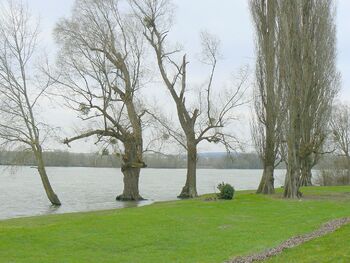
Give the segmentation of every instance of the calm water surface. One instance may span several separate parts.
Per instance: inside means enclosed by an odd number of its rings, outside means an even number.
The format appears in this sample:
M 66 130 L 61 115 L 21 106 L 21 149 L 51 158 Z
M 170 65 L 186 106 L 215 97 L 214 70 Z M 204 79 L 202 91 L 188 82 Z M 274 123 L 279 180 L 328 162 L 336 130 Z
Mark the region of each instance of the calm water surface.
M 123 191 L 122 174 L 119 168 L 78 168 L 48 167 L 47 171 L 54 189 L 63 204 L 60 208 L 52 207 L 47 199 L 36 169 L 28 167 L 20 167 L 15 169 L 2 166 L 0 170 L 0 219 L 48 214 L 101 210 L 146 205 L 156 201 L 175 200 L 184 184 L 187 170 L 181 169 L 143 169 L 140 178 L 140 193 L 148 201 L 136 202 L 121 202 L 115 201 L 115 197 Z M 238 190 L 256 189 L 261 176 L 262 170 L 232 170 L 198 169 L 197 174 L 197 180 L 198 194 L 217 192 L 216 188 L 217 184 L 223 181 L 231 184 Z M 285 170 L 276 170 L 275 186 L 283 185 Z

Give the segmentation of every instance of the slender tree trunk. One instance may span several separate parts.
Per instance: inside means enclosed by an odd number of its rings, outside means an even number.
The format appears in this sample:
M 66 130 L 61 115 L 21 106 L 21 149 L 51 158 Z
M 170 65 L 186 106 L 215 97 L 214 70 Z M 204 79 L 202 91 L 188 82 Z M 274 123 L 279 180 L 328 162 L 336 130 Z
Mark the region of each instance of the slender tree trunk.
M 186 183 L 181 192 L 178 198 L 193 198 L 199 196 L 197 195 L 196 182 L 196 175 L 197 155 L 197 147 L 195 143 L 191 141 L 190 140 L 187 144 L 187 170 Z
M 309 158 L 306 158 L 302 160 L 301 165 L 301 175 L 299 185 L 302 186 L 312 186 L 312 174 L 310 160 Z
M 288 148 L 288 165 L 284 188 L 284 197 L 287 198 L 297 198 L 301 197 L 301 193 L 299 191 L 300 166 L 299 150 L 298 143 L 298 136 L 297 136 L 293 138 L 293 143 L 289 143 Z M 292 135 L 294 134 L 293 132 Z
M 267 122 L 266 129 L 265 148 L 263 151 L 263 160 L 264 168 L 263 175 L 260 182 L 257 192 L 258 194 L 262 193 L 263 194 L 275 194 L 274 183 L 274 171 L 276 156 L 275 151 L 276 141 L 276 135 L 274 129 L 274 124 L 277 120 L 272 120 L 271 115 L 275 113 L 272 113 L 270 107 L 270 115 L 266 116 Z
M 284 198 L 300 198 L 301 194 L 299 191 L 299 183 L 301 167 L 300 162 L 300 144 L 301 132 L 299 108 L 297 102 L 298 96 L 294 95 L 292 99 L 293 100 L 290 118 L 289 130 L 288 139 L 288 161 L 287 174 L 285 179 Z
M 116 200 L 123 201 L 134 201 L 143 200 L 139 193 L 139 179 L 141 167 L 142 168 L 146 167 L 145 163 L 142 160 L 142 140 L 138 140 L 135 138 L 129 138 L 124 144 L 125 149 L 125 153 L 123 156 L 123 162 L 121 170 L 124 176 L 123 180 L 124 184 L 124 188 L 122 194 L 116 197 Z
M 43 159 L 42 152 L 39 145 L 39 150 L 35 150 L 34 152 L 37 164 L 38 170 L 40 176 L 46 193 L 48 198 L 53 205 L 61 206 L 61 203 L 58 197 L 53 190 L 48 178 L 45 167 Z
M 276 160 L 276 153 L 280 143 L 276 131 L 276 127 L 279 123 L 281 116 L 279 107 L 281 99 L 279 92 L 278 73 L 278 65 L 276 60 L 278 41 L 276 31 L 276 18 L 278 6 L 278 1 L 274 0 L 270 0 L 264 1 L 260 0 L 250 1 L 257 32 L 257 65 L 256 70 L 259 100 L 258 107 L 256 107 L 256 112 L 258 116 L 258 120 L 263 128 L 260 132 L 261 139 L 265 141 L 260 145 L 261 157 L 264 168 L 263 174 L 258 188 L 257 193 L 267 194 L 271 194 L 275 193 L 274 186 L 274 168 Z
M 264 150 L 263 157 L 264 168 L 263 175 L 260 182 L 257 192 L 258 194 L 262 193 L 263 194 L 273 194 L 275 193 L 274 184 L 274 171 L 276 155 L 275 152 L 275 143 L 278 143 L 274 141 L 276 139 L 275 132 L 273 128 L 274 126 L 274 122 L 272 121 L 270 116 L 266 116 L 267 120 L 269 121 L 266 126 L 266 135 L 265 144 L 266 146 Z M 272 111 L 271 114 L 273 114 Z
M 274 184 L 274 167 L 270 165 L 269 166 L 265 166 L 264 169 L 262 177 L 257 191 L 258 194 L 273 194 L 275 193 Z

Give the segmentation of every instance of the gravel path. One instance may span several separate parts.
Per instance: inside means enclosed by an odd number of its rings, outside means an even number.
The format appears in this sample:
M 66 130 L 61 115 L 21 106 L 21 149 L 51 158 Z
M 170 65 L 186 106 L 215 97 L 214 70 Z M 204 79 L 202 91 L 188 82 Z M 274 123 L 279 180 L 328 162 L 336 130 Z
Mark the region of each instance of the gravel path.
M 237 257 L 231 260 L 226 263 L 247 263 L 259 261 L 264 260 L 268 258 L 276 255 L 280 253 L 285 249 L 292 248 L 310 240 L 323 236 L 334 231 L 342 226 L 350 223 L 350 217 L 345 218 L 337 219 L 328 222 L 323 225 L 318 229 L 310 233 L 298 236 L 293 237 L 285 241 L 279 245 L 273 248 L 265 250 L 265 251 L 247 256 Z

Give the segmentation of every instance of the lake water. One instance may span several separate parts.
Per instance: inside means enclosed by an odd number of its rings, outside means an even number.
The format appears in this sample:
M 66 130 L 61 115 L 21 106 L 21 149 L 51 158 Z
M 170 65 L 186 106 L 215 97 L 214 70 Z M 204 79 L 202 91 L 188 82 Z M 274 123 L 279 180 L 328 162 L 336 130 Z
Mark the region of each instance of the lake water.
M 49 214 L 111 209 L 144 205 L 157 201 L 175 200 L 185 182 L 186 174 L 186 169 L 143 169 L 140 178 L 140 193 L 148 201 L 136 202 L 118 202 L 114 198 L 123 191 L 122 174 L 119 168 L 80 168 L 48 167 L 47 170 L 52 186 L 63 204 L 59 208 L 51 206 L 46 196 L 36 169 L 28 167 L 19 167 L 15 169 L 2 166 L 0 170 L 0 219 Z M 256 189 L 260 180 L 262 170 L 233 170 L 199 169 L 197 173 L 197 186 L 198 194 L 217 192 L 216 186 L 221 182 L 230 183 L 238 190 Z M 276 170 L 275 186 L 283 185 L 285 170 Z

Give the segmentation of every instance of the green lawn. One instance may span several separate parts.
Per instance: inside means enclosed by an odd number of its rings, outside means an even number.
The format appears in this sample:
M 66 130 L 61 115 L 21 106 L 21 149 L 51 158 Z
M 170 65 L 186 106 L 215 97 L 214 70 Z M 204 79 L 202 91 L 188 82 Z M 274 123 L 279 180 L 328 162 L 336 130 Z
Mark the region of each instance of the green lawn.
M 350 225 L 347 225 L 331 234 L 325 236 L 311 241 L 303 244 L 298 247 L 292 249 L 288 249 L 278 256 L 274 257 L 267 261 L 264 262 L 272 262 L 276 263 L 283 262 L 287 263 L 290 262 L 296 262 L 300 263 L 307 262 L 313 262 L 346 263 L 350 263 Z
M 303 189 L 306 198 L 301 201 L 280 199 L 278 195 L 272 197 L 260 196 L 248 191 L 236 193 L 236 198 L 231 201 L 205 201 L 201 199 L 160 203 L 144 207 L 98 212 L 56 215 L 0 221 L 0 262 L 137 262 L 222 262 L 235 256 L 257 252 L 276 245 L 292 236 L 312 231 L 325 222 L 334 218 L 350 216 L 350 187 L 313 187 Z M 350 227 L 345 227 L 333 234 L 308 243 L 284 253 L 291 261 L 297 256 L 298 260 L 309 258 L 311 262 L 321 262 L 307 256 L 306 250 L 316 252 L 328 247 L 335 250 L 334 257 L 349 256 L 349 239 Z M 328 255 L 332 255 L 333 251 L 327 251 Z

